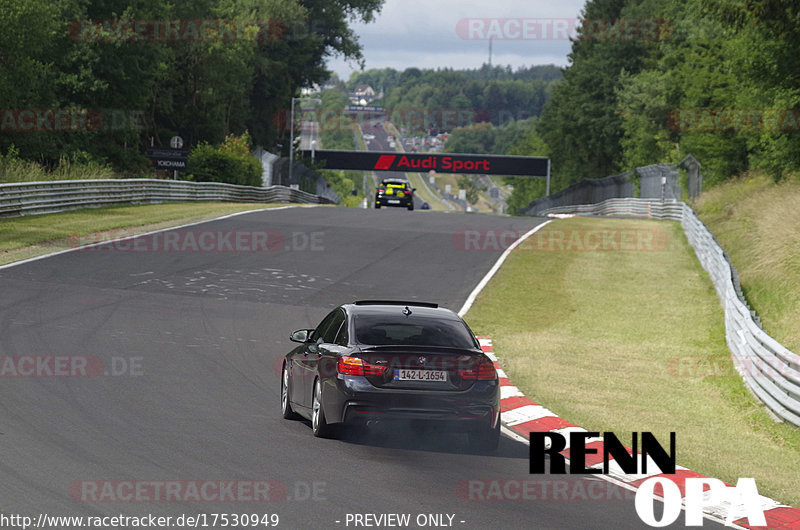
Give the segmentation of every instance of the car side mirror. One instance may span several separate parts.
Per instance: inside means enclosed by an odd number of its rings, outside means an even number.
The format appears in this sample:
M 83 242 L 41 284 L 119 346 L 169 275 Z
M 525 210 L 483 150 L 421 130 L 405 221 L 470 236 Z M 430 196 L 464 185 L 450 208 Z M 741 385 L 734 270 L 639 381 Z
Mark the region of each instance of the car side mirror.
M 290 338 L 291 341 L 300 343 L 304 343 L 308 342 L 311 334 L 314 330 L 312 329 L 301 329 L 295 331 L 291 333 Z
M 412 192 L 415 192 L 416 190 L 416 188 L 412 188 Z

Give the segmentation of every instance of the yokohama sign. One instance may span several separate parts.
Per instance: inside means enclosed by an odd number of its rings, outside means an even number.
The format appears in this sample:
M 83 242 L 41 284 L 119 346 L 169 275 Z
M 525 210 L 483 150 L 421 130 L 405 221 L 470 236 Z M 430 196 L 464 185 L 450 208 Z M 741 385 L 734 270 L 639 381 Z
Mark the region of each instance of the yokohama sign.
M 434 171 L 440 173 L 475 174 L 545 177 L 549 176 L 549 159 L 540 157 L 501 156 L 429 153 L 403 153 L 315 150 L 314 159 L 324 162 L 327 169 L 379 171 L 418 172 Z M 310 158 L 312 152 L 304 150 L 303 155 Z

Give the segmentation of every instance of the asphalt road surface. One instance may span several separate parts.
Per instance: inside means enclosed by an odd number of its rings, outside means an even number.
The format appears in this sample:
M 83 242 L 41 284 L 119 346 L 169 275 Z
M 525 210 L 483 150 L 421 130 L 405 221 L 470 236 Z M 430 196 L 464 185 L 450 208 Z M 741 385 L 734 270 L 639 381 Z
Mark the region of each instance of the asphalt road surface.
M 410 527 L 438 522 L 457 528 L 643 528 L 632 503 L 593 479 L 528 475 L 528 446 L 504 437 L 496 455 L 472 454 L 461 435 L 382 433 L 362 440 L 326 440 L 313 438 L 308 422 L 282 420 L 279 411 L 279 362 L 290 347 L 288 336 L 293 329 L 313 326 L 334 306 L 361 298 L 401 298 L 434 301 L 457 310 L 503 249 L 491 247 L 466 252 L 458 241 L 459 230 L 527 231 L 541 220 L 440 213 L 416 215 L 400 209 L 370 210 L 318 207 L 252 213 L 102 248 L 72 252 L 0 270 L 0 478 L 0 514 L 84 516 L 205 514 L 207 526 L 214 514 L 279 514 L 279 528 L 354 528 L 357 521 L 376 523 L 365 514 L 410 514 Z M 269 251 L 253 251 L 254 242 L 266 231 Z
M 387 133 L 380 121 L 375 121 L 365 120 L 362 124 L 362 133 L 374 136 L 374 138 L 367 140 L 367 150 L 372 151 L 393 152 L 396 150 L 389 146 L 389 133 Z M 378 179 L 377 185 L 382 179 L 391 178 L 398 178 L 404 180 L 409 180 L 405 172 L 389 171 L 374 172 Z M 415 192 L 414 197 L 414 208 L 418 210 L 421 208 L 423 202 Z M 372 191 L 373 195 L 372 199 L 374 200 L 374 188 Z M 395 140 L 399 142 L 400 138 Z

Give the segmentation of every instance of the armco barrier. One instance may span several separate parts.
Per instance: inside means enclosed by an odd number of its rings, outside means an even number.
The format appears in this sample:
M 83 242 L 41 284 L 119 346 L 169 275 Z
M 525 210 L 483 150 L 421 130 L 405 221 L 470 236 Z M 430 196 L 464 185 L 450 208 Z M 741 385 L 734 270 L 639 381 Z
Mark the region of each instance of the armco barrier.
M 726 258 L 726 254 L 708 229 L 687 204 L 678 201 L 666 202 L 644 199 L 627 198 L 608 200 L 597 204 L 559 207 L 546 210 L 542 215 L 574 214 L 581 215 L 614 215 L 680 221 L 687 237 L 704 269 L 709 273 L 724 309 L 727 344 L 733 355 L 734 364 L 749 388 L 778 417 L 800 427 L 800 356 L 788 350 L 760 328 L 757 318 L 738 294 L 734 282 L 735 270 Z
M 543 211 L 538 215 L 564 214 L 618 216 L 644 217 L 661 220 L 671 220 L 680 221 L 683 217 L 683 203 L 674 200 L 662 202 L 658 200 L 650 199 L 624 198 L 613 198 L 594 204 L 563 206 L 554 207 Z
M 527 397 L 508 378 L 494 352 L 491 339 L 487 337 L 478 337 L 482 349 L 493 362 L 498 372 L 501 391 L 501 419 L 506 428 L 529 441 L 532 433 L 550 432 L 566 435 L 571 432 L 587 432 L 587 430 L 575 425 Z M 610 457 L 610 475 L 598 475 L 615 484 L 620 484 L 635 491 L 648 479 L 655 478 L 671 481 L 677 486 L 686 505 L 686 484 L 688 479 L 697 478 L 708 479 L 708 477 L 679 465 L 674 474 L 662 474 L 661 469 L 650 467 L 648 473 L 628 474 L 613 462 L 614 457 Z M 800 509 L 781 504 L 774 500 L 763 496 L 759 496 L 759 504 L 765 518 L 766 528 L 777 530 L 800 529 Z M 716 499 L 712 496 L 705 499 L 703 503 L 704 513 L 721 522 L 731 516 L 732 522 L 729 526 L 733 528 L 750 528 L 747 512 L 741 504 L 732 503 L 721 496 Z M 592 448 L 596 450 L 595 456 L 602 453 L 603 438 L 588 439 Z M 600 458 L 585 462 L 588 467 L 600 470 L 604 464 Z M 627 453 L 632 454 L 632 450 L 628 448 Z
M 273 203 L 278 202 L 311 203 L 323 204 L 332 202 L 327 199 L 298 190 L 281 186 L 255 187 L 229 184 L 149 179 L 119 179 L 115 180 L 79 180 L 0 184 L 0 216 L 46 213 L 84 207 L 118 204 L 157 203 L 167 201 L 212 201 Z

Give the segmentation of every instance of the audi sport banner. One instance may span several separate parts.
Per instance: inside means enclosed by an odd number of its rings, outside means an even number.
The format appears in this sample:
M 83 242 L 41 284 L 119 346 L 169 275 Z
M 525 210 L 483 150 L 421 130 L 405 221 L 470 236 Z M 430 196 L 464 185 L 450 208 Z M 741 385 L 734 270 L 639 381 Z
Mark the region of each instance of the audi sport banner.
M 428 172 L 432 170 L 438 173 L 476 174 L 545 177 L 549 176 L 549 158 L 535 157 L 426 153 L 367 152 L 331 150 L 315 150 L 313 160 L 324 162 L 326 169 L 416 172 Z M 302 151 L 305 157 L 311 158 L 311 151 Z

